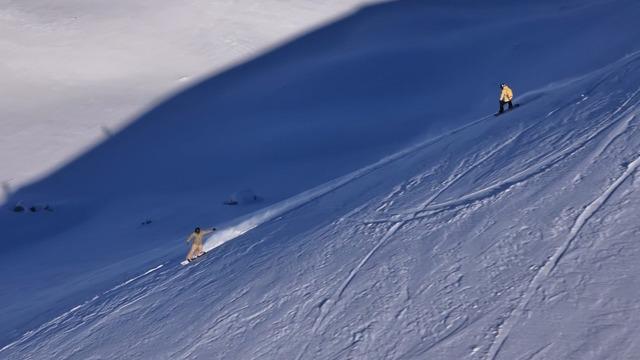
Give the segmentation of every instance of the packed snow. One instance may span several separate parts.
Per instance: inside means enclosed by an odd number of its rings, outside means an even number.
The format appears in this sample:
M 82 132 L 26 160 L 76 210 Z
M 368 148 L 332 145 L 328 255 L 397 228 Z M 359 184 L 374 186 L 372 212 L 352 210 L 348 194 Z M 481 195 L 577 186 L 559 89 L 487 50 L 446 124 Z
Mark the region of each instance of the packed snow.
M 636 1 L 542 1 L 531 3 L 403 0 L 373 5 L 187 89 L 157 105 L 107 141 L 47 177 L 12 194 L 0 215 L 1 269 L 0 357 L 13 359 L 86 358 L 183 359 L 636 359 L 640 348 L 635 340 L 640 329 L 640 242 L 638 172 L 640 158 L 640 33 L 635 28 L 640 6 Z M 179 265 L 187 250 L 184 240 L 195 225 L 219 228 L 204 244 L 209 253 L 188 266 Z M 502 80 L 511 83 L 520 107 L 499 117 L 493 117 Z M 47 204 L 53 211 L 11 212 L 18 200 L 26 205 Z M 226 200 L 243 198 L 248 190 L 255 200 L 229 205 Z

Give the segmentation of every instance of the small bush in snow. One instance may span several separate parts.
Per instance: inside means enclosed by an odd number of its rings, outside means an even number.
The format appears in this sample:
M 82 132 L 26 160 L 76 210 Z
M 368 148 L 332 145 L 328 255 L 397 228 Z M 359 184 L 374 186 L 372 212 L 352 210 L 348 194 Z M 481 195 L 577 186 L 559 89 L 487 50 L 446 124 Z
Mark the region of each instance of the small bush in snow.
M 53 209 L 48 205 L 33 205 L 28 207 L 29 212 L 35 213 L 41 211 L 53 212 Z M 20 203 L 18 203 L 14 206 L 13 211 L 15 212 L 22 213 L 20 212 L 25 212 L 28 208 L 26 207 Z

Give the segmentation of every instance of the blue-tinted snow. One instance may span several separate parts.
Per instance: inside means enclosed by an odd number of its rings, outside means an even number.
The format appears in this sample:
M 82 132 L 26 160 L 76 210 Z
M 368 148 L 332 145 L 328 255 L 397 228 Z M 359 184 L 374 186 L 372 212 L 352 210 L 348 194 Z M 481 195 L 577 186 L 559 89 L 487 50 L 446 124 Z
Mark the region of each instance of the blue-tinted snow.
M 15 199 L 51 203 L 57 211 L 51 214 L 0 214 L 2 289 L 4 348 L 0 354 L 13 358 L 433 358 L 438 359 L 631 358 L 639 350 L 632 340 L 640 317 L 634 305 L 638 295 L 637 196 L 639 71 L 637 18 L 640 6 L 633 1 L 539 2 L 532 4 L 401 1 L 369 8 L 209 80 L 156 106 L 129 128 L 51 176 L 16 193 Z M 196 225 L 223 225 L 207 245 L 208 249 L 227 241 L 196 264 L 181 268 L 184 236 Z M 492 118 L 500 81 L 511 82 L 524 106 L 502 117 Z M 265 201 L 233 208 L 222 204 L 230 192 L 251 188 Z M 149 226 L 139 226 L 146 217 L 154 220 Z

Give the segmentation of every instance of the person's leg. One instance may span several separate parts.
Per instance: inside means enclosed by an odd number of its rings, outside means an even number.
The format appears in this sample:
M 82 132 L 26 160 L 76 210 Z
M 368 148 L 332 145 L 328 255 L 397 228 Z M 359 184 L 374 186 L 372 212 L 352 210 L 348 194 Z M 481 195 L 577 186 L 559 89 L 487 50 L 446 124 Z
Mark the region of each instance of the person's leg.
M 503 113 L 504 111 L 504 102 L 500 100 L 500 106 L 499 113 Z
M 511 100 L 508 102 L 509 110 L 512 110 L 513 108 L 513 104 Z
M 197 247 L 195 243 L 193 243 L 188 254 L 186 258 L 187 260 L 191 260 L 193 259 L 197 249 Z
M 203 243 L 201 242 L 197 242 L 196 245 L 195 257 L 201 256 L 203 253 Z

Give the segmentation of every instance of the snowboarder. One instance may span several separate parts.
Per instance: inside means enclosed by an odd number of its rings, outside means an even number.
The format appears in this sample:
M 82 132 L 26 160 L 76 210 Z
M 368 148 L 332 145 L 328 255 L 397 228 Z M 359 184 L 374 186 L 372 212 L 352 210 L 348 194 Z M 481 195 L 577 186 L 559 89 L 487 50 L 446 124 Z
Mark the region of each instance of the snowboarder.
M 508 103 L 508 109 L 511 110 L 514 108 L 512 101 L 513 99 L 513 93 L 512 89 L 506 84 L 504 83 L 500 85 L 501 89 L 500 100 L 499 98 L 500 104 L 500 108 L 498 114 L 500 114 L 504 112 L 504 105 Z
M 202 230 L 201 231 L 200 227 L 196 227 L 186 241 L 187 243 L 192 242 L 191 248 L 186 258 L 187 261 L 191 261 L 200 256 L 204 254 L 203 247 L 203 240 L 204 236 L 211 233 L 217 229 L 214 228 Z

